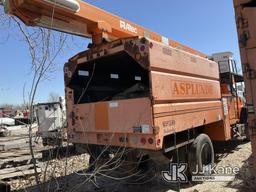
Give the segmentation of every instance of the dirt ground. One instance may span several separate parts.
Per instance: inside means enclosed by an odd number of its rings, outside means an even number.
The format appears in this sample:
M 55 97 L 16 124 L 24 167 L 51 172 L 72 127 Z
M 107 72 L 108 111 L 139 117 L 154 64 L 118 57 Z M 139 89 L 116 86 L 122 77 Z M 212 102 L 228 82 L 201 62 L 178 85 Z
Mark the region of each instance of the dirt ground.
M 84 174 L 80 170 L 84 169 L 87 165 L 88 159 L 88 155 L 82 155 L 70 158 L 67 161 L 63 160 L 55 160 L 50 162 L 47 177 L 52 179 L 45 187 L 46 191 L 56 191 L 79 192 L 135 192 L 137 191 L 142 192 L 146 191 L 153 192 L 170 192 L 174 191 L 191 192 L 221 192 L 226 191 L 230 192 L 237 191 L 246 191 L 244 192 L 256 191 L 256 184 L 255 177 L 252 176 L 250 172 L 252 165 L 250 160 L 251 158 L 251 144 L 248 142 L 231 142 L 225 143 L 218 144 L 215 148 L 217 165 L 226 165 L 238 166 L 240 169 L 239 174 L 237 174 L 234 181 L 230 182 L 207 182 L 200 184 L 188 184 L 184 185 L 172 184 L 166 184 L 159 178 L 153 180 L 149 183 L 145 184 L 135 185 L 128 184 L 121 180 L 115 180 L 103 177 L 98 177 L 92 180 L 94 182 L 85 182 L 86 178 Z M 12 189 L 21 189 L 17 191 L 40 191 L 35 187 L 25 187 L 35 182 L 27 178 L 27 180 L 17 180 L 11 182 Z M 67 176 L 64 176 L 65 174 L 63 167 L 67 167 Z M 96 183 L 97 187 L 93 184 Z M 23 187 L 21 188 L 21 183 Z
M 230 182 L 206 182 L 202 184 L 199 184 L 189 188 L 183 189 L 180 191 L 187 192 L 209 192 L 207 191 L 214 192 L 223 192 L 223 191 L 227 192 L 246 191 L 244 192 L 256 191 L 256 184 L 255 179 L 250 172 L 252 166 L 251 157 L 251 144 L 249 143 L 242 143 L 237 146 L 236 145 L 231 143 L 228 143 L 223 146 L 222 144 L 220 147 L 221 148 L 217 150 L 218 154 L 218 160 L 217 158 L 218 164 L 216 165 L 221 166 L 225 166 L 229 165 L 234 166 L 238 166 L 240 169 L 239 174 L 237 174 L 234 181 Z

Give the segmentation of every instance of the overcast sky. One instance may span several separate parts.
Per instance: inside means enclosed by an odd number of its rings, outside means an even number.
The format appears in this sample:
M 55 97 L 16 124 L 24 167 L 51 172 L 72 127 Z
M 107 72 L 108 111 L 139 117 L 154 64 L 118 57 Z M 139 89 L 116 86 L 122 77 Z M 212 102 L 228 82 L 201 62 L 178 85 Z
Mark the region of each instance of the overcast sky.
M 234 53 L 236 60 L 240 61 L 238 48 L 233 5 L 231 0 L 160 0 L 156 1 L 142 0 L 129 0 L 125 1 L 115 0 L 88 0 L 87 2 L 91 3 L 126 19 L 157 32 L 165 36 L 180 42 L 193 48 L 210 55 L 217 52 L 230 51 Z M 12 28 L 9 36 L 6 29 L 0 28 L 0 67 L 0 104 L 5 103 L 19 104 L 23 102 L 23 88 L 25 84 L 26 92 L 28 92 L 31 76 L 30 70 L 31 68 L 31 62 L 29 57 L 27 45 L 17 37 L 17 28 Z M 87 46 L 88 40 L 77 38 L 75 40 L 80 46 L 72 46 L 65 51 L 56 61 L 57 67 L 57 71 L 51 75 L 49 80 L 46 80 L 41 83 L 36 98 L 36 102 L 44 102 L 48 100 L 49 93 L 54 92 L 64 96 L 64 86 L 62 70 L 63 64 L 72 56 L 76 53 L 84 50 Z

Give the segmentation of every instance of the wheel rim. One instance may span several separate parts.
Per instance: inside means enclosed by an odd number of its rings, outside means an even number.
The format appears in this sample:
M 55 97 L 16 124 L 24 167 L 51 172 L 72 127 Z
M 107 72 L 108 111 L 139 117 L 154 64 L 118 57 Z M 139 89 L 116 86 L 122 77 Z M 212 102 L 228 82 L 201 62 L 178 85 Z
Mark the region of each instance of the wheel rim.
M 204 166 L 208 165 L 212 163 L 212 159 L 211 146 L 207 143 L 206 143 L 202 146 L 201 151 L 201 158 L 202 162 L 201 160 L 203 166 Z

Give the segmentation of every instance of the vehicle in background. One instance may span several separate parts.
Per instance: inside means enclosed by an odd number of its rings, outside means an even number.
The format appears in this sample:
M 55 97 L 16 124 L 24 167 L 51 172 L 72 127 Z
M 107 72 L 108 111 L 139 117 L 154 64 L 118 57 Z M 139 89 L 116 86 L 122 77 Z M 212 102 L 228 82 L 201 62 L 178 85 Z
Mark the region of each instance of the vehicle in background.
M 66 137 L 65 124 L 66 120 L 65 105 L 64 101 L 61 97 L 59 102 L 41 103 L 40 103 L 35 106 L 36 114 L 38 125 L 38 129 L 37 136 L 41 137 L 43 141 L 43 146 L 50 145 L 60 145 L 62 142 Z
M 13 118 L 15 115 L 15 110 L 10 107 L 3 107 L 1 108 L 0 109 L 0 118 Z
M 31 117 L 31 114 L 29 110 L 25 109 L 26 110 L 17 110 L 16 113 L 15 118 L 14 116 L 15 121 L 15 125 L 28 125 L 32 124 L 36 121 L 35 116 L 33 117 Z
M 14 126 L 15 124 L 15 120 L 12 118 L 2 117 L 4 118 L 0 118 L 0 125 L 10 126 Z

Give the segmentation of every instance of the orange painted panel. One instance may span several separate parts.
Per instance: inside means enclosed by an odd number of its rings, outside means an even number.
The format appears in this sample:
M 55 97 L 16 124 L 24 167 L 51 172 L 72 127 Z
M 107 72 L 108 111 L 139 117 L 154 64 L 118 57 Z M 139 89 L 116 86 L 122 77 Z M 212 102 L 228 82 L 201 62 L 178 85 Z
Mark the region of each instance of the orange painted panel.
M 114 101 L 104 102 L 85 104 L 80 104 L 76 106 L 75 114 L 76 118 L 74 127 L 77 132 L 103 132 L 107 133 L 111 132 L 120 133 L 133 133 L 133 128 L 141 126 L 146 125 L 150 127 L 150 132 L 153 133 L 152 126 L 153 125 L 152 116 L 151 101 L 147 98 L 142 98 L 140 99 L 133 99 Z M 71 124 L 69 124 L 71 130 Z
M 104 103 L 100 102 L 95 104 L 95 129 L 98 130 L 108 130 L 109 128 L 109 120 L 108 107 L 107 103 Z
M 94 144 L 110 146 L 116 146 L 128 148 L 143 149 L 155 150 L 156 151 L 161 149 L 162 147 L 162 139 L 160 142 L 156 142 L 158 138 L 156 135 L 150 134 L 130 134 L 110 133 L 99 133 L 91 132 L 93 133 L 83 132 L 79 133 L 71 131 L 70 131 L 68 135 L 69 135 L 69 141 L 72 143 Z M 151 143 L 147 142 L 148 143 L 141 143 L 141 138 L 143 138 L 147 141 L 150 139 L 153 141 Z
M 151 68 L 154 68 L 152 70 L 158 71 L 162 71 L 166 72 L 175 73 L 189 74 L 193 76 L 199 76 L 214 79 L 219 79 L 219 71 L 218 64 L 208 59 L 200 57 L 196 55 L 188 53 L 184 51 L 170 47 L 158 42 L 151 41 L 152 44 L 153 42 L 153 46 L 150 50 L 150 63 Z
M 74 112 L 76 117 L 73 125 L 71 126 L 70 122 L 68 128 L 72 130 L 75 129 L 76 132 L 87 132 L 96 131 L 95 128 L 95 105 L 93 104 L 88 105 L 80 104 L 79 105 L 75 105 L 75 109 Z M 67 111 L 67 115 L 70 116 L 71 111 Z M 72 105 L 66 109 L 68 109 L 68 110 L 72 109 Z
M 155 126 L 160 128 L 162 135 L 166 135 L 171 134 L 175 132 L 179 132 L 183 131 L 187 129 L 191 129 L 200 126 L 205 125 L 222 120 L 223 118 L 222 106 L 220 101 L 211 101 L 207 102 L 190 102 L 184 103 L 162 104 L 154 105 L 154 118 Z
M 146 98 L 142 98 L 140 99 L 131 99 L 116 101 L 109 102 L 110 107 L 109 110 L 109 118 L 111 130 L 114 132 L 128 133 L 132 133 L 134 127 L 139 127 L 143 125 L 148 125 L 150 128 L 150 133 L 153 133 L 152 126 L 152 112 L 151 103 L 150 99 Z
M 245 28 L 241 27 L 242 31 L 243 29 L 244 34 L 248 35 L 249 37 L 246 42 L 246 47 L 247 49 L 251 49 L 255 48 L 256 44 L 256 26 L 254 17 L 255 19 L 256 17 L 256 9 L 251 7 L 249 7 L 242 9 L 241 12 L 248 23 L 246 26 L 249 28 Z M 254 19 L 249 19 L 252 18 Z
M 227 135 L 227 129 L 226 129 L 223 121 L 221 121 L 207 125 L 204 129 L 204 133 L 208 135 L 211 139 L 211 140 L 216 141 L 223 141 L 227 140 L 228 136 Z
M 151 71 L 152 84 L 152 88 L 153 96 L 155 100 L 171 101 L 192 100 L 217 100 L 221 98 L 220 85 L 219 81 L 210 80 L 199 78 L 195 78 L 187 76 L 171 74 L 160 72 Z

